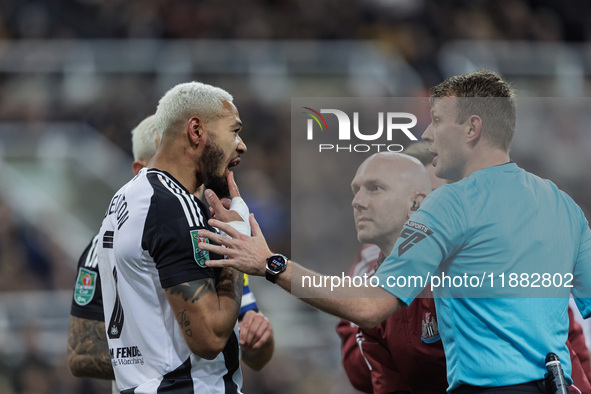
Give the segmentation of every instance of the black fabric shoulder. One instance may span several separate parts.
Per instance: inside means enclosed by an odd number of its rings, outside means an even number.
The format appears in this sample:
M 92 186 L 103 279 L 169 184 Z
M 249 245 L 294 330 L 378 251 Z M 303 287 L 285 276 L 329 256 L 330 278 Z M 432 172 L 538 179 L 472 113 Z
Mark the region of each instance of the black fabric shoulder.
M 149 181 L 154 191 L 151 200 L 144 228 L 142 240 L 142 249 L 147 250 L 154 261 L 158 270 L 162 287 L 167 288 L 181 283 L 204 278 L 217 278 L 216 270 L 205 266 L 203 252 L 197 246 L 196 233 L 198 229 L 209 228 L 206 222 L 209 218 L 208 211 L 203 203 L 190 194 L 169 175 L 158 171 L 150 170 L 147 175 Z
M 79 318 L 104 321 L 103 302 L 101 288 L 100 275 L 98 267 L 98 259 L 96 253 L 96 248 L 98 239 L 98 235 L 93 238 L 80 257 L 78 263 L 76 273 L 76 281 L 74 285 L 71 309 L 70 314 Z

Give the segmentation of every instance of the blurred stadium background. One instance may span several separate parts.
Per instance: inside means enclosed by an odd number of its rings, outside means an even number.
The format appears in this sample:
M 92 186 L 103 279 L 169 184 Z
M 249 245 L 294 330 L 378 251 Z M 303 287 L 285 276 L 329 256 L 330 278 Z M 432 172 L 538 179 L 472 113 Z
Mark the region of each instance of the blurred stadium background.
M 65 356 L 68 315 L 77 258 L 100 224 L 106 205 L 115 190 L 132 176 L 130 130 L 154 110 L 158 100 L 175 83 L 197 80 L 223 87 L 233 94 L 245 126 L 243 135 L 249 150 L 236 172 L 243 195 L 258 218 L 273 249 L 290 255 L 290 97 L 420 96 L 445 77 L 482 68 L 494 69 L 513 82 L 521 97 L 573 97 L 582 104 L 576 112 L 553 108 L 554 120 L 548 123 L 541 112 L 533 124 L 519 126 L 512 157 L 521 166 L 555 182 L 587 209 L 591 195 L 590 163 L 591 141 L 588 95 L 591 90 L 591 3 L 583 0 L 487 0 L 360 0 L 356 1 L 248 0 L 238 1 L 132 0 L 0 0 L 0 393 L 110 393 L 110 384 L 70 377 Z M 353 393 L 342 370 L 334 318 L 315 311 L 262 281 L 254 279 L 252 286 L 261 307 L 274 324 L 277 346 L 273 362 L 258 374 L 245 372 L 245 393 Z

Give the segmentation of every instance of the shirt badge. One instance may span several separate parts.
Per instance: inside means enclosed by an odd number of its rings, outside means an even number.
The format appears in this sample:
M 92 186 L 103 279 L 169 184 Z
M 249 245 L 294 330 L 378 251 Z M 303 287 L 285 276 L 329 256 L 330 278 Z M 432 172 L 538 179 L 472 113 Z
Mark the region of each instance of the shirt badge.
M 81 306 L 84 306 L 90 303 L 94 295 L 96 287 L 97 272 L 92 271 L 84 268 L 80 268 L 76 281 L 74 293 L 74 299 L 77 304 Z
M 198 234 L 199 229 L 190 231 L 193 246 L 194 254 L 194 258 L 197 264 L 202 268 L 206 268 L 205 262 L 209 259 L 209 252 L 201 249 L 197 246 L 202 242 L 209 243 L 208 239 L 204 237 L 200 237 Z
M 438 341 L 440 338 L 438 326 L 436 319 L 432 317 L 430 312 L 426 312 L 425 317 L 422 321 L 422 328 L 421 339 L 426 343 L 432 343 Z

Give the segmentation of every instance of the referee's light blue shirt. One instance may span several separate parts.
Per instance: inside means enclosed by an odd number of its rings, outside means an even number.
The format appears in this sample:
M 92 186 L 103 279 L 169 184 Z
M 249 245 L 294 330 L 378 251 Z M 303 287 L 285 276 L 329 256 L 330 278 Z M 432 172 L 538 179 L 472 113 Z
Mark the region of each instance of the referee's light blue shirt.
M 549 351 L 559 356 L 569 383 L 571 370 L 569 353 L 565 344 L 568 333 L 568 298 L 571 290 L 584 317 L 591 315 L 591 231 L 582 211 L 571 198 L 550 182 L 525 171 L 513 163 L 483 169 L 456 183 L 438 188 L 425 199 L 421 207 L 406 223 L 392 252 L 380 267 L 376 275 L 386 290 L 408 304 L 420 293 L 422 287 L 409 285 L 411 280 L 394 282 L 392 278 L 417 276 L 432 279 L 432 283 L 441 285 L 434 289 L 440 332 L 446 354 L 448 381 L 452 390 L 463 384 L 492 387 L 517 384 L 543 379 L 546 371 L 544 360 Z

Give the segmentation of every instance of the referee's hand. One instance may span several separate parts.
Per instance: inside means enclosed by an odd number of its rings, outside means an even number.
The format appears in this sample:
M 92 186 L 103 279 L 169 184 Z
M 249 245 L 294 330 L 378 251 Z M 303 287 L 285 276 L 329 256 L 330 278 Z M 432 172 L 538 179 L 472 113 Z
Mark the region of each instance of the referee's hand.
M 249 220 L 252 231 L 252 236 L 245 235 L 228 224 L 215 219 L 210 219 L 209 224 L 223 231 L 227 236 L 206 230 L 199 230 L 199 236 L 207 238 L 216 243 L 216 244 L 200 242 L 198 248 L 205 250 L 226 256 L 226 259 L 210 260 L 206 261 L 206 265 L 210 267 L 231 267 L 250 275 L 265 276 L 266 268 L 266 259 L 273 254 L 269 248 L 258 224 L 254 218 L 254 214 L 250 214 Z

